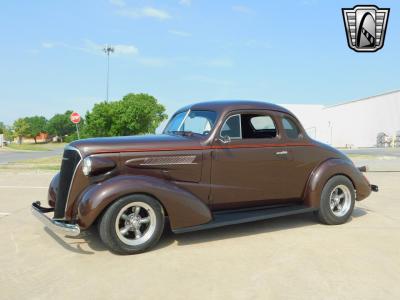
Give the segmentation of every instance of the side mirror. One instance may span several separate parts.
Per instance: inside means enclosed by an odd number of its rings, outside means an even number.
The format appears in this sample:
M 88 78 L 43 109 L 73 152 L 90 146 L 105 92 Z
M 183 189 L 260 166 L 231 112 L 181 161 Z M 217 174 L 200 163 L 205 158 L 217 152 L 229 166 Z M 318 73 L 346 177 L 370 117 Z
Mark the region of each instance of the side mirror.
M 230 136 L 223 136 L 225 137 L 220 137 L 219 140 L 221 143 L 226 144 L 230 143 L 231 141 L 231 140 Z

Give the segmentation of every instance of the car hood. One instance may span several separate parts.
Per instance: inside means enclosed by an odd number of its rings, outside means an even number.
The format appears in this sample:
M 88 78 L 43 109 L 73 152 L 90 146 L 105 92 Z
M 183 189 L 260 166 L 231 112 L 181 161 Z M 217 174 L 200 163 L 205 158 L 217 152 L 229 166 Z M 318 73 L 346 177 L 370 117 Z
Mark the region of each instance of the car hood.
M 80 140 L 72 142 L 70 146 L 78 149 L 83 156 L 99 153 L 135 152 L 158 151 L 191 150 L 202 149 L 202 139 L 195 136 L 190 136 L 172 135 L 162 134 L 160 135 L 150 135 L 132 136 L 116 137 L 94 138 Z

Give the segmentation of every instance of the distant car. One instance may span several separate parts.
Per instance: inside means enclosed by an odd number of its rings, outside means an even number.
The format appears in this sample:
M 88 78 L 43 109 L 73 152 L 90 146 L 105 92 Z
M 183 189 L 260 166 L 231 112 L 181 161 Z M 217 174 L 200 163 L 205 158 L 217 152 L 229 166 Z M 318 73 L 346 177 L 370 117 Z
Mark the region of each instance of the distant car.
M 173 233 L 181 233 L 314 211 L 324 224 L 341 224 L 347 221 L 351 214 L 356 200 L 362 200 L 370 195 L 371 190 L 378 191 L 377 186 L 372 185 L 343 153 L 333 148 L 310 139 L 297 119 L 292 113 L 282 107 L 267 103 L 247 101 L 217 101 L 196 104 L 182 108 L 174 114 L 161 135 L 132 136 L 108 138 L 96 138 L 76 141 L 65 147 L 61 170 L 50 183 L 48 201 L 50 208 L 41 207 L 40 202 L 32 203 L 32 211 L 48 228 L 74 236 L 96 224 L 102 241 L 114 252 L 128 254 L 141 252 L 155 245 L 161 237 L 167 217 Z M 54 215 L 51 219 L 44 214 L 54 211 Z

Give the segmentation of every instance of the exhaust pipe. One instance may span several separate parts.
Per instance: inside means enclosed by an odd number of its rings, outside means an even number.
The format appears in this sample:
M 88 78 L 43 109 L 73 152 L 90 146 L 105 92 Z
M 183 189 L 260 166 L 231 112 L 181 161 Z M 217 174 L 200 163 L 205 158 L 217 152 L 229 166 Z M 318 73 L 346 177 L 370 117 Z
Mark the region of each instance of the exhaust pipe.
M 376 185 L 371 185 L 371 191 L 376 192 L 380 191 L 379 190 L 378 186 Z

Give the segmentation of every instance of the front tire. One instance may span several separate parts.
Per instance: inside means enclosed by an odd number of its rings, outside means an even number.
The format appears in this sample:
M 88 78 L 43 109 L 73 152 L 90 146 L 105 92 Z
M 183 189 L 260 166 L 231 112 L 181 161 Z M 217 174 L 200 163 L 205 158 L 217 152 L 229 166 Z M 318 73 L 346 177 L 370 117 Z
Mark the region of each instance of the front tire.
M 121 254 L 134 254 L 143 252 L 156 244 L 160 238 L 163 231 L 165 218 L 162 206 L 158 201 L 151 197 L 146 195 L 137 194 L 127 196 L 120 199 L 111 205 L 105 212 L 101 218 L 98 226 L 100 238 L 107 247 L 113 252 Z
M 332 225 L 336 225 L 345 223 L 351 215 L 354 207 L 355 201 L 355 191 L 354 187 L 352 183 L 348 178 L 344 176 L 339 175 L 331 178 L 325 185 L 321 193 L 320 206 L 318 213 L 318 217 L 321 222 L 325 224 Z

